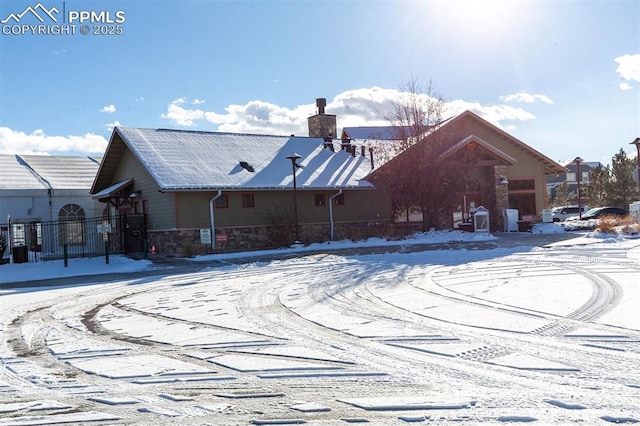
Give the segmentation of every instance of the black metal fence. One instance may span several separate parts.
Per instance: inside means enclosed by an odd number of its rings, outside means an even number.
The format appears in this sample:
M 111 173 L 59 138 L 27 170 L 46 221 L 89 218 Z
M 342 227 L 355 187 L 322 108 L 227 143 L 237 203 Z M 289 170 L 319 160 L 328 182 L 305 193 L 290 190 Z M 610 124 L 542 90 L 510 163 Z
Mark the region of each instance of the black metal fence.
M 146 217 L 142 214 L 116 216 L 109 218 L 86 218 L 74 220 L 45 222 L 35 221 L 0 224 L 0 258 L 8 258 L 11 254 L 14 263 L 46 261 L 59 259 L 104 256 L 108 253 L 113 254 L 126 254 L 134 252 L 140 252 L 145 249 L 146 233 Z

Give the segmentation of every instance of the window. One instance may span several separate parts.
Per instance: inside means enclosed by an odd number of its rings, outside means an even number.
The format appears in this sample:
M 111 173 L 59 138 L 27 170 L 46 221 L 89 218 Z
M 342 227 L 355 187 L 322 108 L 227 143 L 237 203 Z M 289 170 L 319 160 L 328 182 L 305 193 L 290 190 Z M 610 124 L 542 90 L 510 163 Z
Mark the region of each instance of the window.
M 508 186 L 508 191 L 535 191 L 535 179 L 514 179 L 509 181 Z
M 581 181 L 584 182 L 589 182 L 590 178 L 589 173 L 588 171 L 581 173 Z
M 315 206 L 323 206 L 326 204 L 325 195 L 326 194 L 320 193 L 316 193 L 314 198 L 315 200 Z
M 252 208 L 255 206 L 254 201 L 254 195 L 252 194 L 242 194 L 242 207 L 245 208 Z
M 566 178 L 567 182 L 576 182 L 576 173 L 572 172 L 567 172 L 566 174 Z
M 223 194 L 215 200 L 214 204 L 215 208 L 227 208 L 229 207 L 228 202 L 228 196 L 227 194 Z
M 509 204 L 510 208 L 518 209 L 520 217 L 529 216 L 535 216 L 536 214 L 535 193 L 522 193 L 520 194 L 509 194 Z
M 518 209 L 520 217 L 527 216 L 535 216 L 537 214 L 535 185 L 535 179 L 510 179 L 508 186 L 509 190 L 508 197 L 510 208 Z
M 59 211 L 58 217 L 60 222 L 59 235 L 61 244 L 82 244 L 84 241 L 84 227 L 85 213 L 81 206 L 74 204 L 68 204 Z
M 342 193 L 334 198 L 334 205 L 338 206 L 343 205 L 345 204 L 345 200 L 344 193 Z

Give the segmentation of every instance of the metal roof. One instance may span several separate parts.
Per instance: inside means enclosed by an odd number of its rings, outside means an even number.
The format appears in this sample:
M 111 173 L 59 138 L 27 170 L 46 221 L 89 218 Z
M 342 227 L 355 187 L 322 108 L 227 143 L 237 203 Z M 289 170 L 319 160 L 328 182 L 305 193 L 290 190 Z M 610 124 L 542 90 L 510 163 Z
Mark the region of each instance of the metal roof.
M 378 140 L 394 140 L 398 139 L 397 133 L 398 133 L 394 126 L 358 126 L 354 127 L 347 127 L 343 128 L 343 136 L 344 136 L 350 139 L 365 140 L 373 139 Z
M 99 167 L 99 160 L 90 157 L 70 156 L 24 155 L 14 155 L 0 154 L 0 189 L 17 190 L 32 189 L 78 189 L 89 190 Z
M 109 157 L 122 155 L 122 142 L 128 148 L 156 182 L 161 190 L 170 191 L 228 189 L 244 189 L 289 188 L 293 186 L 292 163 L 287 157 L 294 151 L 301 155 L 296 177 L 298 189 L 345 188 L 373 188 L 370 183 L 361 179 L 371 170 L 370 158 L 358 154 L 354 155 L 346 151 L 328 149 L 323 138 L 294 137 L 160 129 L 116 127 L 106 152 L 104 161 L 92 191 L 96 192 L 103 189 L 107 180 L 102 174 L 114 174 L 118 159 Z

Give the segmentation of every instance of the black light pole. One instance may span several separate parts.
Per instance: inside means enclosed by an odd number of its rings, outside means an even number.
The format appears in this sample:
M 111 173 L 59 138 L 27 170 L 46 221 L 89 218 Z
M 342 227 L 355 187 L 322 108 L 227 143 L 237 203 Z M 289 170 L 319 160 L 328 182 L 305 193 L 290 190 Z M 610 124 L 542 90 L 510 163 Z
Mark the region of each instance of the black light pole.
M 573 160 L 576 164 L 576 171 L 578 199 L 579 217 L 581 220 L 582 218 L 582 207 L 581 186 L 581 182 L 580 163 L 583 162 L 583 158 L 577 157 Z
M 285 158 L 290 159 L 292 164 L 293 180 L 293 187 L 294 209 L 294 216 L 295 238 L 295 243 L 299 243 L 298 217 L 297 194 L 296 172 L 298 167 L 301 167 L 297 163 L 298 159 L 303 158 L 295 152 L 294 152 Z
M 638 173 L 638 177 L 639 197 L 639 201 L 640 199 L 640 136 L 630 143 L 635 145 L 637 149 L 637 157 Z

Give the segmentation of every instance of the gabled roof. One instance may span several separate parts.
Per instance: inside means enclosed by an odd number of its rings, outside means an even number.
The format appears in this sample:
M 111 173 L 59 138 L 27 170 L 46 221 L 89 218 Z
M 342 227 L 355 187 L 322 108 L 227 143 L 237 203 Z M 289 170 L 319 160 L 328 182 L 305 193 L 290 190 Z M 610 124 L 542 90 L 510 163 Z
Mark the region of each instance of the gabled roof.
M 89 157 L 71 156 L 25 155 L 5 155 L 0 155 L 0 189 L 76 189 L 89 190 L 98 170 L 100 160 Z
M 361 180 L 370 170 L 370 158 L 359 155 L 354 156 L 346 151 L 328 149 L 323 138 L 293 137 L 160 129 L 115 127 L 102 164 L 91 191 L 95 194 L 111 184 L 116 168 L 124 149 L 128 149 L 152 177 L 162 191 L 238 189 L 281 189 L 293 187 L 292 162 L 286 157 L 295 152 L 301 156 L 296 177 L 298 189 L 359 188 L 372 188 L 371 183 Z
M 504 164 L 509 165 L 517 164 L 517 160 L 479 137 L 474 135 L 470 135 L 455 144 L 441 155 L 443 157 L 450 155 L 458 151 L 471 144 L 475 144 L 483 148 L 497 158 L 501 160 Z
M 416 143 L 429 143 L 430 138 L 435 138 L 439 135 L 446 135 L 451 131 L 447 129 L 455 129 L 462 123 L 469 120 L 477 122 L 492 132 L 500 136 L 509 143 L 537 160 L 544 168 L 545 174 L 551 174 L 562 173 L 567 170 L 562 166 L 521 141 L 490 123 L 474 113 L 468 110 L 458 115 L 444 120 L 434 130 L 422 140 Z M 517 163 L 517 159 L 513 156 L 496 147 L 492 144 L 472 134 L 463 135 L 463 139 L 450 141 L 451 145 L 442 155 L 447 155 L 458 150 L 472 142 L 474 142 L 489 152 L 494 157 L 507 165 L 513 165 Z M 394 162 L 395 158 L 371 172 L 369 178 L 377 174 L 389 164 Z
M 393 126 L 361 126 L 357 127 L 343 127 L 342 139 L 363 140 L 394 140 L 398 139 L 397 132 Z
M 492 124 L 471 111 L 468 110 L 452 118 L 436 131 L 441 131 L 449 126 L 455 126 L 457 123 L 466 119 L 470 119 L 479 122 L 493 132 L 503 137 L 514 146 L 535 158 L 544 166 L 546 174 L 562 173 L 566 171 L 564 167 L 523 142 Z

